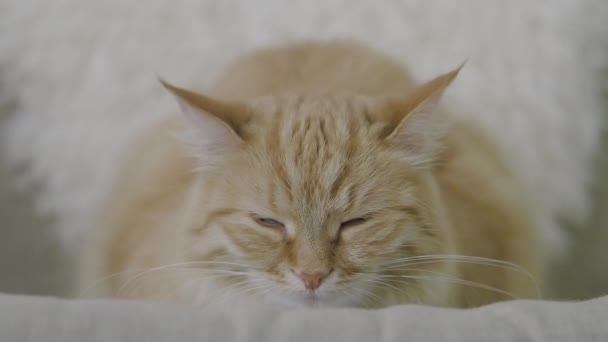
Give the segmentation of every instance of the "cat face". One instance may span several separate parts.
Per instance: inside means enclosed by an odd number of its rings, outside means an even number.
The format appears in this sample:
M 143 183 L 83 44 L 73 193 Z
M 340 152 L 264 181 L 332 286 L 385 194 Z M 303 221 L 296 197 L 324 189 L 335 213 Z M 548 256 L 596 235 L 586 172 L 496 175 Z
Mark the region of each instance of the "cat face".
M 217 270 L 220 286 L 244 290 L 236 292 L 288 305 L 341 306 L 375 307 L 392 302 L 416 301 L 428 291 L 412 276 L 428 265 L 406 269 L 405 261 L 421 255 L 442 253 L 445 237 L 437 217 L 438 204 L 430 164 L 438 152 L 443 124 L 433 119 L 432 107 L 443 90 L 455 75 L 454 71 L 425 85 L 403 100 L 343 95 L 323 95 L 309 96 L 285 95 L 260 98 L 246 104 L 226 104 L 168 85 L 181 101 L 182 107 L 193 128 L 194 144 L 202 165 L 191 227 L 189 258 L 213 262 L 209 268 Z

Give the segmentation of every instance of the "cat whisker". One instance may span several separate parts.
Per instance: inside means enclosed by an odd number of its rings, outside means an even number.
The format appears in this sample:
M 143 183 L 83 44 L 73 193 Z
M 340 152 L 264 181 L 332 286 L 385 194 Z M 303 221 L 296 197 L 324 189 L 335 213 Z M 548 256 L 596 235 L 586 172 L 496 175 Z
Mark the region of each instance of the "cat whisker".
M 196 261 L 192 262 L 183 262 L 171 264 L 164 265 L 147 269 L 126 280 L 121 287 L 117 290 L 117 294 L 121 293 L 133 282 L 139 279 L 152 273 L 163 271 L 177 270 L 192 269 L 203 271 L 204 270 L 210 270 L 212 269 L 194 268 L 191 266 L 216 265 L 226 265 L 242 267 L 248 267 L 248 266 L 235 263 L 224 262 L 206 261 Z
M 380 278 L 401 279 L 405 280 L 408 279 L 414 280 L 433 281 L 442 281 L 478 288 L 497 293 L 510 297 L 512 299 L 518 299 L 518 297 L 510 292 L 502 290 L 498 288 L 488 285 L 481 283 L 470 281 L 464 280 L 456 277 L 444 276 L 429 276 L 407 275 L 384 275 Z
M 267 288 L 260 292 L 259 293 L 260 296 L 263 297 L 267 297 L 267 295 L 273 291 L 274 290 L 276 290 L 273 287 L 269 286 L 267 286 Z
M 227 278 L 238 276 L 246 275 L 246 273 L 234 272 L 227 272 L 221 271 L 216 273 L 220 274 L 207 275 L 206 277 L 196 277 L 188 280 L 189 283 L 194 282 L 199 282 L 203 280 L 207 280 Z M 130 296 L 140 287 L 135 286 L 138 284 L 134 282 L 129 286 L 124 288 L 123 292 L 126 292 L 128 298 Z M 198 273 L 207 271 L 211 271 L 210 270 L 199 269 L 195 268 L 182 268 L 178 269 L 170 269 L 173 270 L 183 272 L 187 272 L 189 271 Z M 211 270 L 216 271 L 218 270 Z
M 529 271 L 519 265 L 505 261 L 495 259 L 473 256 L 458 255 L 440 254 L 435 255 L 424 255 L 407 257 L 393 260 L 387 263 L 387 265 L 402 263 L 405 265 L 413 264 L 413 262 L 450 262 L 452 261 L 486 265 L 491 266 L 502 267 L 521 272 L 532 279 L 534 278 Z M 390 269 L 400 266 L 392 266 L 385 269 Z
M 172 291 L 165 293 L 161 295 L 167 300 L 171 300 L 174 298 L 171 298 L 179 292 L 182 292 L 184 288 L 189 286 L 197 281 L 197 279 L 189 279 L 179 285 Z
M 540 297 L 541 290 L 536 278 L 526 269 L 516 264 L 500 260 L 474 256 L 454 255 L 424 255 L 422 256 L 406 257 L 389 262 L 388 265 L 392 264 L 401 263 L 400 265 L 396 265 L 383 268 L 379 271 L 407 271 L 412 269 L 408 266 L 442 262 L 458 262 L 462 263 L 482 265 L 507 269 L 520 273 L 528 279 L 534 287 L 536 294 Z
M 267 284 L 261 283 L 254 280 L 250 280 L 248 281 L 244 281 L 234 284 L 229 285 L 225 290 L 225 292 L 219 296 L 218 300 L 218 304 L 223 304 L 227 301 L 231 299 L 233 300 L 238 298 L 238 296 L 242 296 L 253 291 L 262 289 L 269 290 L 271 287 Z
M 384 303 L 386 301 L 381 298 L 373 293 L 372 291 L 359 288 L 355 287 L 351 287 L 350 290 L 359 293 L 362 297 L 360 298 L 364 301 L 364 305 L 369 308 L 369 303 L 372 302 L 376 301 L 380 303 Z
M 120 276 L 130 273 L 139 272 L 143 272 L 151 269 L 149 267 L 144 269 L 131 269 L 114 273 L 100 278 L 92 282 L 88 285 L 79 293 L 77 297 L 81 298 L 85 296 L 86 293 L 94 288 L 107 281 Z M 203 263 L 218 263 L 234 265 L 239 265 L 243 267 L 251 267 L 249 266 L 242 265 L 235 263 L 220 262 L 212 261 L 207 262 L 205 261 L 196 261 L 198 262 L 193 262 L 198 264 Z M 167 266 L 169 265 L 164 265 Z
M 104 277 L 98 279 L 94 281 L 89 285 L 87 285 L 84 289 L 80 291 L 77 297 L 77 298 L 81 298 L 85 297 L 86 293 L 105 282 L 125 274 L 130 273 L 137 272 L 141 272 L 141 270 L 127 270 L 125 271 L 117 272 Z
M 217 297 L 219 299 L 223 298 L 226 294 L 232 291 L 241 289 L 246 288 L 253 285 L 250 279 L 242 279 L 238 281 L 225 284 L 222 287 L 220 292 L 218 292 Z
M 398 262 L 414 260 L 439 259 L 444 260 L 444 259 L 449 260 L 455 260 L 453 259 L 459 260 L 463 259 L 468 260 L 480 260 L 485 261 L 491 263 L 506 264 L 515 267 L 520 267 L 515 264 L 500 260 L 488 258 L 473 256 L 462 255 L 454 254 L 430 254 L 426 255 L 409 256 L 404 258 L 396 259 L 392 262 Z
M 384 286 L 389 287 L 395 290 L 404 294 L 409 297 L 409 294 L 403 289 L 397 287 L 391 284 L 377 279 L 373 279 L 370 277 L 364 277 L 360 279 L 365 282 L 368 282 Z M 366 273 L 357 273 L 361 275 L 366 275 Z
M 254 286 L 253 284 L 245 288 L 240 291 L 233 294 L 231 295 L 234 297 L 236 297 L 244 295 L 248 293 L 253 292 L 257 290 L 263 289 L 267 289 L 270 287 L 267 285 L 263 284 L 259 284 L 256 286 Z

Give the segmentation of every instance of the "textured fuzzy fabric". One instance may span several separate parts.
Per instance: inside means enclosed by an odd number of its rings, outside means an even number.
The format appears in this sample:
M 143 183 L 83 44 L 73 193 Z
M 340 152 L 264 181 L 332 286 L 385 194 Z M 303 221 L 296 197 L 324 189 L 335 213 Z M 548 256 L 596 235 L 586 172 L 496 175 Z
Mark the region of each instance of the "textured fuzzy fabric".
M 331 341 L 336 342 L 399 342 L 404 341 L 431 342 L 509 342 L 516 341 L 539 342 L 604 342 L 608 340 L 608 327 L 605 323 L 608 312 L 608 296 L 584 302 L 568 303 L 540 301 L 516 301 L 499 303 L 472 310 L 456 310 L 413 305 L 392 307 L 379 310 L 345 309 L 308 309 L 280 310 L 265 306 L 234 306 L 208 310 L 166 304 L 103 300 L 59 300 L 51 298 L 0 295 L 0 340 L 10 342 L 24 341 L 33 342 L 99 342 L 118 341 L 122 342 L 211 341 L 234 342 L 285 342 Z
M 347 0 L 303 1 L 262 1 L 108 0 L 104 1 L 72 0 L 0 0 L 0 73 L 2 101 L 17 100 L 18 111 L 5 128 L 3 146 L 10 162 L 29 164 L 23 180 L 41 184 L 40 209 L 57 215 L 65 241 L 79 239 L 112 180 L 118 160 L 130 141 L 155 120 L 175 112 L 175 105 L 156 82 L 157 73 L 177 84 L 196 84 L 203 90 L 230 59 L 253 48 L 287 40 L 345 37 L 361 39 L 401 60 L 421 80 L 450 69 L 468 58 L 468 62 L 443 103 L 459 116 L 476 120 L 496 139 L 525 188 L 538 207 L 538 222 L 549 245 L 559 246 L 558 219 L 583 220 L 589 207 L 585 188 L 590 176 L 590 163 L 598 143 L 602 114 L 601 73 L 608 65 L 608 3 L 604 0 L 468 0 L 353 1 Z

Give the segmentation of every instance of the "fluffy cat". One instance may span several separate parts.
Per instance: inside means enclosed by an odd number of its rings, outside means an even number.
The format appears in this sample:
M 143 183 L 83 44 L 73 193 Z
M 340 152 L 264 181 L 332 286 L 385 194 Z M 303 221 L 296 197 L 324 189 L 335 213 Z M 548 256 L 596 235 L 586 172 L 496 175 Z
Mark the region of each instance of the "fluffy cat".
M 161 81 L 165 88 L 176 97 L 182 112 L 147 132 L 131 149 L 89 241 L 90 256 L 84 261 L 84 287 L 100 289 L 99 295 L 209 305 L 230 302 L 267 302 L 290 306 L 349 306 L 374 308 L 409 302 L 466 308 L 505 299 L 535 297 L 540 273 L 539 249 L 530 209 L 490 140 L 468 122 L 455 122 L 437 106 L 442 94 L 458 74 L 459 68 L 418 86 L 397 62 L 356 42 L 335 41 L 300 43 L 259 50 L 232 63 L 205 96 Z

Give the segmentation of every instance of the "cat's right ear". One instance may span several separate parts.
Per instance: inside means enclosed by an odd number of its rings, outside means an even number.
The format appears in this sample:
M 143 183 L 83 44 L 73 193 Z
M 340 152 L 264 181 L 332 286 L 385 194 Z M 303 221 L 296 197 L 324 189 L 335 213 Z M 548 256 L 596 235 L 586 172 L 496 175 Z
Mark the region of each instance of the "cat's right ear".
M 243 123 L 246 122 L 247 111 L 242 105 L 224 102 L 175 86 L 159 78 L 160 83 L 176 98 L 190 131 L 188 142 L 194 145 L 197 153 L 203 162 L 212 162 L 216 157 L 221 157 L 238 149 L 244 142 L 241 132 Z
M 402 151 L 405 160 L 414 165 L 425 165 L 434 160 L 441 149 L 443 144 L 443 139 L 449 127 L 449 121 L 437 112 L 437 106 L 444 92 L 456 77 L 464 64 L 454 70 L 439 76 L 432 80 L 414 88 L 408 96 L 391 99 L 387 104 L 384 118 L 388 123 L 386 131 L 387 135 L 385 138 L 388 143 Z

